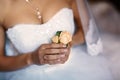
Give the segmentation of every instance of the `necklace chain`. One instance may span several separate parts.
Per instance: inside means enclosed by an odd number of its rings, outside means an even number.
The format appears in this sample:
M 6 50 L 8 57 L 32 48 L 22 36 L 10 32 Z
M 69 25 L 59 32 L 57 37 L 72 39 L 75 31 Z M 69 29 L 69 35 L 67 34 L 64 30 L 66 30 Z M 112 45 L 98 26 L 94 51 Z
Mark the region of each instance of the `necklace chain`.
M 29 5 L 35 12 L 37 16 L 37 17 L 40 21 L 42 17 L 41 14 L 41 13 L 38 7 L 34 7 L 31 3 L 30 0 L 25 0 Z

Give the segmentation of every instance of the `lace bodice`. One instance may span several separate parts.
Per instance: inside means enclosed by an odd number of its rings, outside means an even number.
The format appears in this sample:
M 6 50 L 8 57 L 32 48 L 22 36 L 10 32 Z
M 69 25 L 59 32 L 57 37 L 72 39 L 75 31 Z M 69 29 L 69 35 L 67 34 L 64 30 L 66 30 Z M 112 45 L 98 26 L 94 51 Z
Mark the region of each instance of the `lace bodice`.
M 13 27 L 14 28 L 9 28 L 6 32 L 8 39 L 10 40 L 10 43 L 8 43 L 7 42 L 6 50 L 7 55 L 15 55 L 15 52 L 11 52 L 14 50 L 11 50 L 15 47 L 18 52 L 21 53 L 25 53 L 33 51 L 37 49 L 40 45 L 45 43 L 49 43 L 51 42 L 51 38 L 55 35 L 56 31 L 66 31 L 64 30 L 71 32 L 73 35 L 74 30 L 74 26 L 73 15 L 72 10 L 67 8 L 64 8 L 62 9 L 55 14 L 49 21 L 43 24 L 18 24 Z M 10 46 L 12 45 L 10 44 L 11 42 L 14 46 Z

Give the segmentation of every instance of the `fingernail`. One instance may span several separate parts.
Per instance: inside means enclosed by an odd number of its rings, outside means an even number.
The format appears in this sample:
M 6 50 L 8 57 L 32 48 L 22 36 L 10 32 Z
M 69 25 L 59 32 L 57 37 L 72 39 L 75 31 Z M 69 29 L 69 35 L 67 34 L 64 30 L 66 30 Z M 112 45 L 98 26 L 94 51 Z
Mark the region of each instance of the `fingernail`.
M 63 47 L 68 47 L 65 45 L 63 45 Z
M 57 61 L 61 61 L 59 58 Z
M 66 49 L 63 51 L 67 52 L 69 50 Z
M 65 55 L 61 55 L 62 58 L 66 56 Z

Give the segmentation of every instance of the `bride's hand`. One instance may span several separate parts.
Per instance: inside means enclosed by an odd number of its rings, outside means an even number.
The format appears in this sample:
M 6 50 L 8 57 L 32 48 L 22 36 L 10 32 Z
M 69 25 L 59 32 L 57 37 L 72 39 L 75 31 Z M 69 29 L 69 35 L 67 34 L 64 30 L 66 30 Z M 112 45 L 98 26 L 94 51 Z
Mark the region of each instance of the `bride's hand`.
M 53 43 L 49 44 L 45 44 L 41 45 L 37 51 L 31 54 L 32 63 L 39 65 L 46 64 L 56 64 L 65 63 L 67 60 L 69 56 L 70 51 L 70 47 L 63 44 L 58 44 Z

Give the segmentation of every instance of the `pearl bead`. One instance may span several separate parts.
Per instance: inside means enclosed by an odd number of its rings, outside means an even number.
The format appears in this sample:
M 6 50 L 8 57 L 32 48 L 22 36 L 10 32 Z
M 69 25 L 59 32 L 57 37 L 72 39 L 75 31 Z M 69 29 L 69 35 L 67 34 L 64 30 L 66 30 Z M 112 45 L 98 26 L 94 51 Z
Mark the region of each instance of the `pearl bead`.
M 28 4 L 29 2 L 29 4 L 36 12 L 37 18 L 40 19 L 42 18 L 40 17 L 42 17 L 38 7 L 34 9 L 35 8 L 31 5 L 30 0 L 25 0 Z
M 40 15 L 40 12 L 37 12 L 37 15 Z
M 26 0 L 26 2 L 29 2 L 29 0 Z
M 41 16 L 38 16 L 38 19 L 41 19 Z

